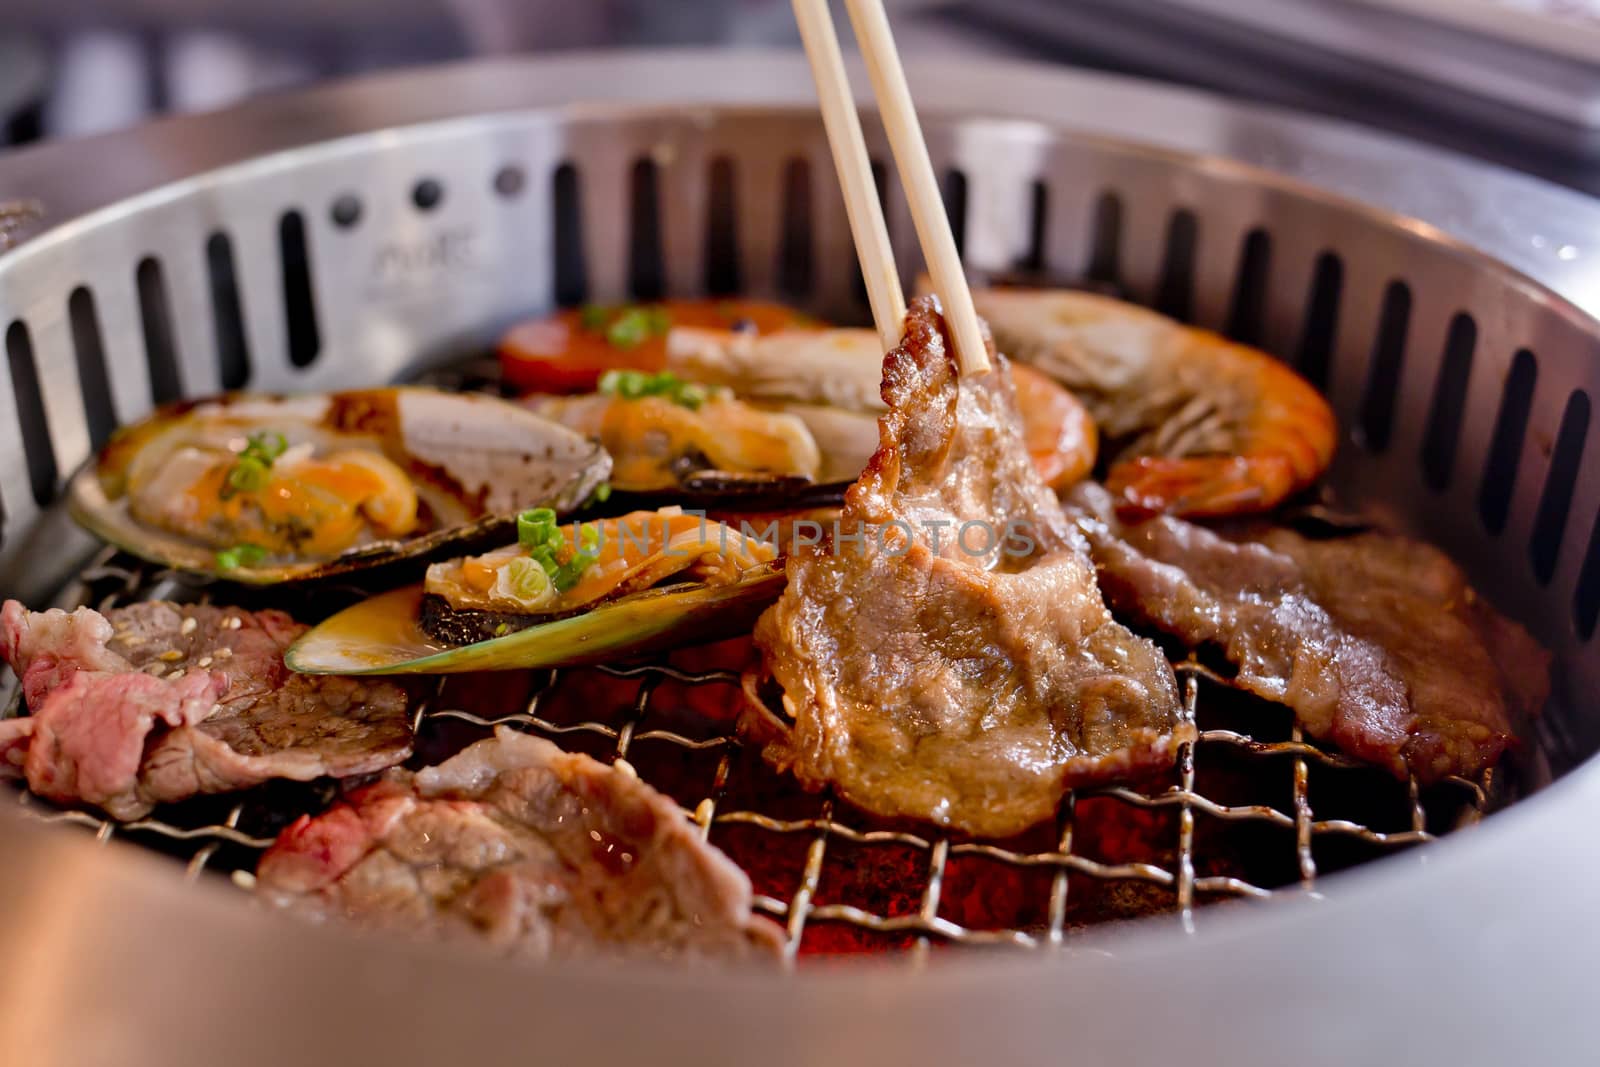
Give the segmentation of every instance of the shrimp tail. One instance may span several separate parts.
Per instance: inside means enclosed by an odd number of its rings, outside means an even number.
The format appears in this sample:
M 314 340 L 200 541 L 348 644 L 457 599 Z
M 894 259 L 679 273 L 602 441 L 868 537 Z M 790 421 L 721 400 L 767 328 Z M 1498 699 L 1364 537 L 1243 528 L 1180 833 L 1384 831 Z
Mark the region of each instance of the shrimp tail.
M 1251 456 L 1200 456 L 1176 458 L 1141 456 L 1115 464 L 1108 474 L 1106 485 L 1117 501 L 1118 514 L 1131 521 L 1165 513 L 1192 518 L 1219 517 L 1247 511 L 1264 511 L 1276 506 L 1295 490 L 1297 481 L 1293 464 L 1287 456 L 1271 454 Z

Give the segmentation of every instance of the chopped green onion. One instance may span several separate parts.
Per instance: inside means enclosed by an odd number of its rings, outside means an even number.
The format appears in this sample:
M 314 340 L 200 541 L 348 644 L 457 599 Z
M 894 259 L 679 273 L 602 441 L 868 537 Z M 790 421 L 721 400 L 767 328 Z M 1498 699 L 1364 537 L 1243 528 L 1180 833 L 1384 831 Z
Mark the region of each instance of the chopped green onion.
M 692 383 L 685 383 L 673 396 L 674 402 L 691 410 L 698 410 L 706 400 L 709 395 L 705 387 Z
M 253 544 L 239 544 L 230 549 L 216 552 L 215 563 L 218 570 L 227 571 L 236 570 L 242 567 L 252 567 L 262 562 L 266 557 L 267 553 L 265 549 Z
M 523 511 L 517 517 L 517 535 L 519 544 L 530 549 L 553 541 L 559 545 L 559 532 L 556 513 L 553 509 L 541 507 Z
M 710 396 L 710 391 L 702 385 L 686 382 L 669 371 L 652 374 L 644 371 L 614 369 L 604 373 L 599 381 L 599 392 L 630 400 L 653 396 L 662 398 L 696 411 Z
M 583 524 L 578 528 L 577 548 L 573 556 L 565 563 L 555 568 L 550 574 L 550 579 L 558 592 L 566 592 L 576 585 L 584 571 L 593 563 L 600 553 L 600 532 L 598 527 L 592 524 Z
M 274 431 L 263 431 L 248 436 L 246 444 L 227 473 L 222 495 L 225 500 L 238 492 L 257 492 L 266 487 L 269 473 L 274 463 L 289 447 L 284 434 Z
M 601 482 L 593 491 L 586 505 L 595 504 L 604 504 L 610 497 L 612 492 L 612 488 L 609 482 Z
M 599 380 L 599 392 L 616 395 L 625 399 L 637 399 L 650 394 L 650 390 L 655 376 L 643 371 L 613 369 L 604 373 Z
M 598 526 L 586 523 L 579 526 L 578 537 L 578 553 L 593 558 L 599 555 L 600 549 L 600 532 Z
M 650 336 L 650 328 L 647 314 L 641 309 L 633 309 L 623 313 L 606 328 L 606 339 L 614 347 L 628 349 L 636 347 L 644 342 Z
M 564 543 L 561 527 L 557 525 L 555 512 L 548 508 L 535 508 L 520 513 L 517 522 L 519 544 L 527 551 L 527 556 L 514 559 L 516 570 L 508 573 L 508 580 L 515 587 L 530 586 L 536 580 L 528 576 L 528 567 L 537 567 L 558 592 L 566 592 L 601 552 L 601 529 L 593 524 L 582 524 L 577 528 L 574 552 L 566 563 L 559 563 L 557 557 Z M 519 591 L 517 597 L 526 599 Z
M 671 327 L 670 312 L 659 306 L 632 306 L 624 309 L 605 326 L 606 339 L 614 347 L 625 349 L 634 348 L 651 338 L 665 335 Z
M 549 598 L 552 582 L 550 573 L 536 561 L 525 557 L 515 557 L 507 563 L 504 573 L 509 591 L 513 598 L 525 604 L 540 604 Z
M 255 457 L 242 457 L 229 469 L 226 478 L 226 488 L 236 492 L 256 492 L 264 488 L 267 483 L 270 467 Z
M 583 524 L 577 527 L 573 555 L 564 563 L 558 562 L 558 555 L 564 544 L 561 528 L 557 525 L 555 512 L 548 508 L 535 508 L 523 512 L 517 517 L 518 542 L 527 552 L 527 556 L 514 559 L 515 570 L 508 571 L 508 582 L 517 590 L 530 589 L 536 580 L 530 576 L 528 568 L 535 566 L 558 592 L 564 592 L 572 587 L 601 552 L 601 529 L 593 524 Z M 522 591 L 513 593 L 521 599 L 529 599 Z
M 582 307 L 579 314 L 580 325 L 585 330 L 597 332 L 603 330 L 611 319 L 615 309 L 605 305 L 589 304 Z

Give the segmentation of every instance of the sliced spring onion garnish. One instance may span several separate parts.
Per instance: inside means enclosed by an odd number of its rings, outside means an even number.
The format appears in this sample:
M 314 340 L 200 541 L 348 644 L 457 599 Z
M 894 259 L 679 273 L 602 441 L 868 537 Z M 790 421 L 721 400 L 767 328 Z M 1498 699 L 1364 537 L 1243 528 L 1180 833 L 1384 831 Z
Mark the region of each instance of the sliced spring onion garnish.
M 600 554 L 600 529 L 592 524 L 581 524 L 576 529 L 576 542 L 573 553 L 565 562 L 558 562 L 558 555 L 565 542 L 554 511 L 548 508 L 536 508 L 519 513 L 517 524 L 519 544 L 528 551 L 528 559 L 537 564 L 557 592 L 565 592 L 574 586 L 583 573 Z
M 603 333 L 608 343 L 617 348 L 631 349 L 654 337 L 664 336 L 671 327 L 671 314 L 663 307 L 651 305 L 625 305 L 621 306 L 585 305 L 579 313 L 579 323 L 584 330 Z
M 242 567 L 252 567 L 262 562 L 267 556 L 266 549 L 253 544 L 240 544 L 216 553 L 215 560 L 217 569 L 224 571 L 236 570 Z
M 599 392 L 630 400 L 653 396 L 663 398 L 691 410 L 697 410 L 709 397 L 709 391 L 704 386 L 684 381 L 671 372 L 650 373 L 636 370 L 615 369 L 606 372 L 599 380 Z
M 509 561 L 501 573 L 505 583 L 505 593 L 516 601 L 530 607 L 544 603 L 552 597 L 553 587 L 550 575 L 539 563 L 528 557 L 516 557 Z
M 246 446 L 238 455 L 233 466 L 229 469 L 222 494 L 225 499 L 237 492 L 256 492 L 265 487 L 272 464 L 289 448 L 284 434 L 274 431 L 263 431 L 249 435 Z

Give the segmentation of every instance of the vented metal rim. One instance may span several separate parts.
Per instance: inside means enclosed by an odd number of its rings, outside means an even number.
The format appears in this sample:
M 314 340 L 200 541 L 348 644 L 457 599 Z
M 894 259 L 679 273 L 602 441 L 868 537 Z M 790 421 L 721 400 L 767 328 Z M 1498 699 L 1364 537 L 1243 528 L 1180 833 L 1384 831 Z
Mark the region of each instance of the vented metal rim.
M 193 892 L 174 908 L 174 871 L 137 855 L 100 855 L 89 842 L 3 822 L 0 843 L 16 876 L 0 882 L 10 916 L 3 1011 L 14 1035 L 43 1062 L 81 1060 L 97 1034 L 58 1024 L 93 1003 L 101 1046 L 118 1061 L 277 1061 L 306 1054 L 393 1060 L 543 1055 L 555 1060 L 674 1051 L 777 1062 L 843 1057 L 918 1063 L 1098 1055 L 1140 1060 L 1192 1058 L 1197 1048 L 1226 1063 L 1362 1062 L 1401 1047 L 1454 1063 L 1497 1063 L 1535 1047 L 1558 1060 L 1587 1048 L 1588 971 L 1600 942 L 1591 907 L 1600 861 L 1583 848 L 1600 795 L 1600 770 L 1590 763 L 1464 837 L 1353 874 L 1339 900 L 1218 918 L 1190 939 L 1136 930 L 1114 938 L 1089 938 L 1064 961 L 967 960 L 908 981 L 877 973 L 823 974 L 772 985 L 760 976 L 674 976 L 584 968 L 534 973 L 458 953 L 264 921 L 211 893 Z M 1600 291 L 1587 287 L 1589 242 L 1600 230 L 1600 208 L 1575 194 L 1337 126 L 1104 79 L 999 64 L 912 69 L 924 109 L 1011 114 L 1115 136 L 1124 126 L 1168 148 L 1234 156 L 1422 220 L 1551 288 L 1542 298 L 1568 316 L 1600 308 Z M 0 192 L 45 197 L 65 222 L 131 194 L 272 148 L 362 129 L 479 111 L 554 105 L 569 99 L 809 105 L 810 84 L 796 59 L 684 55 L 496 65 L 379 79 L 74 145 L 46 147 L 0 162 Z M 150 1045 L 148 1020 L 177 1004 L 182 1016 Z M 241 1027 L 265 1018 L 257 1043 L 241 1045 Z M 65 960 L 77 967 L 71 987 L 50 981 Z M 173 958 L 181 945 L 183 971 L 149 963 Z

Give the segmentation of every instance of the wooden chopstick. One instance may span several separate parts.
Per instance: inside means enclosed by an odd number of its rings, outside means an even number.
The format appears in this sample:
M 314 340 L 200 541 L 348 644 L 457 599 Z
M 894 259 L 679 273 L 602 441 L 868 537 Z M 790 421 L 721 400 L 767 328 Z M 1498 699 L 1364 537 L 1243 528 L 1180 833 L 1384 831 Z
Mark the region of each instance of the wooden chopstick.
M 991 369 L 980 325 L 897 51 L 882 0 L 846 0 L 846 6 L 871 80 L 881 116 L 908 201 L 924 258 L 955 342 L 960 373 L 981 374 Z
M 881 0 L 846 0 L 908 201 L 926 264 L 954 340 L 959 369 L 964 374 L 981 374 L 991 369 L 978 319 Z M 791 0 L 812 72 L 876 326 L 886 350 L 898 344 L 903 330 L 905 303 L 867 152 L 827 0 Z
M 830 10 L 828 0 L 793 0 L 793 9 L 816 85 L 822 114 L 876 328 L 885 351 L 897 346 L 901 338 L 907 309 L 890 240 Z

